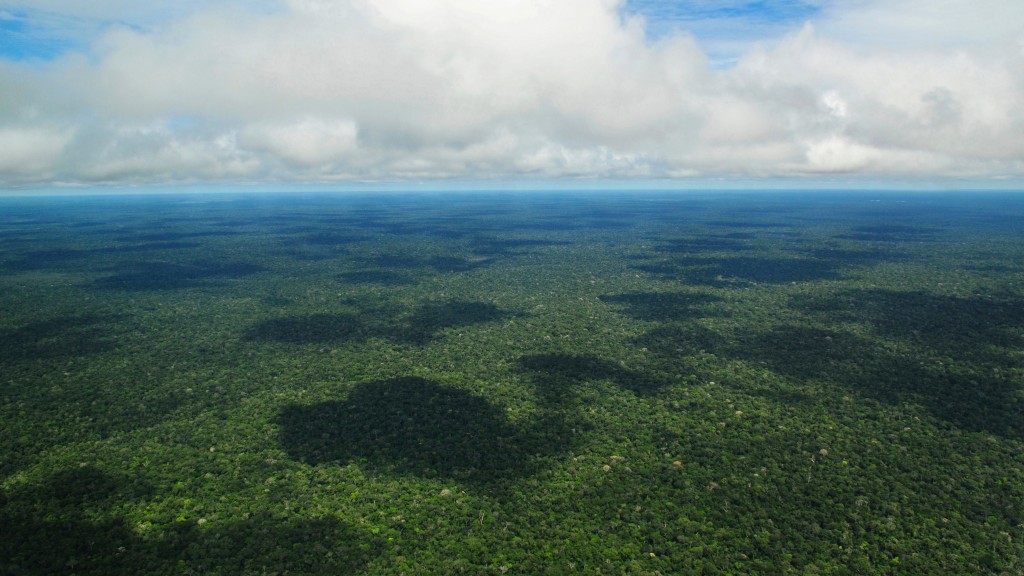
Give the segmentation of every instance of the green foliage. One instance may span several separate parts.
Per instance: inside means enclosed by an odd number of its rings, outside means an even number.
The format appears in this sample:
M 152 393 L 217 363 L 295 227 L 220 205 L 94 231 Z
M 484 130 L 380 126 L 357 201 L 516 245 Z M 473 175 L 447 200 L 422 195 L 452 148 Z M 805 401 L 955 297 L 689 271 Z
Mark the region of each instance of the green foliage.
M 192 197 L 0 198 L 0 572 L 10 574 L 1018 574 L 1024 566 L 1024 246 L 1020 241 L 1024 204 L 1018 196 L 897 195 L 729 195 L 663 194 L 568 196 L 538 194 L 374 197 L 326 195 Z

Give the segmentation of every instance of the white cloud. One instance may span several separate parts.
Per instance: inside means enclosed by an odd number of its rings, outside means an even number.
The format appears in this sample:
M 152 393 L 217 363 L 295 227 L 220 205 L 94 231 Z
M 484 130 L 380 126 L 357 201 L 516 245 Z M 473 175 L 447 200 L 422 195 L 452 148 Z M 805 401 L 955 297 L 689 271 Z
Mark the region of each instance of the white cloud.
M 246 127 L 239 136 L 242 147 L 255 151 L 265 151 L 285 161 L 305 166 L 329 165 L 336 161 L 341 161 L 356 150 L 358 129 L 354 122 L 347 120 L 337 120 L 331 121 L 310 117 L 295 121 L 270 124 L 254 124 Z
M 0 174 L 11 174 L 15 180 L 30 177 L 33 173 L 46 174 L 52 169 L 63 150 L 73 136 L 69 130 L 26 127 L 0 128 Z
M 822 101 L 832 116 L 839 119 L 846 118 L 848 114 L 848 104 L 837 91 L 828 91 L 822 96 Z
M 932 5 L 928 18 L 912 17 L 925 4 L 911 0 L 883 4 L 877 0 L 824 4 L 819 22 L 794 31 L 778 42 L 751 47 L 733 69 L 714 69 L 695 39 L 680 34 L 650 41 L 640 20 L 626 16 L 621 3 L 608 0 L 290 0 L 278 6 L 188 2 L 158 18 L 133 2 L 135 20 L 159 23 L 148 27 L 108 26 L 84 54 L 71 53 L 49 64 L 0 62 L 0 108 L 0 185 L 55 182 L 310 181 L 446 178 L 553 178 L 746 177 L 845 174 L 1024 178 L 1024 55 L 1021 34 L 1006 20 L 1021 13 L 1016 3 L 983 0 L 990 12 L 972 15 L 951 42 L 928 39 L 954 26 L 963 4 L 950 0 Z M 121 0 L 90 3 L 88 10 L 68 0 L 46 0 L 48 10 L 97 19 Z M 874 28 L 900 32 L 900 42 L 875 43 Z M 989 42 L 984 21 L 999 33 Z
M 851 172 L 869 167 L 871 163 L 879 161 L 883 155 L 879 150 L 853 142 L 846 138 L 838 136 L 830 136 L 820 140 L 807 143 L 806 157 L 807 161 L 806 170 L 813 172 Z
M 261 169 L 258 161 L 236 146 L 234 134 L 198 138 L 178 135 L 163 125 L 123 125 L 114 129 L 92 126 L 80 131 L 66 149 L 67 157 L 74 163 L 57 173 L 66 180 L 87 183 L 121 183 L 134 185 L 156 182 L 198 182 L 237 178 L 258 174 Z
M 1008 60 L 984 60 L 963 51 L 941 51 L 932 53 L 876 51 L 866 53 L 821 37 L 809 27 L 770 52 L 756 53 L 740 64 L 735 73 L 779 98 L 803 91 L 818 98 L 824 109 L 817 111 L 791 103 L 793 135 L 832 143 L 819 150 L 837 151 L 836 142 L 856 144 L 857 148 L 841 147 L 849 155 L 851 165 L 871 165 L 853 161 L 868 156 L 862 146 L 886 155 L 908 151 L 960 159 L 964 168 L 978 161 L 1004 161 L 1009 167 L 1024 151 L 1020 110 L 1024 102 L 1020 69 L 1014 70 Z M 887 170 L 915 171 L 915 165 L 886 162 Z
M 1002 44 L 1020 38 L 1024 30 L 1024 4 L 1018 0 L 828 0 L 815 24 L 822 33 L 839 41 L 859 46 L 888 50 L 898 49 L 943 50 L 973 49 Z

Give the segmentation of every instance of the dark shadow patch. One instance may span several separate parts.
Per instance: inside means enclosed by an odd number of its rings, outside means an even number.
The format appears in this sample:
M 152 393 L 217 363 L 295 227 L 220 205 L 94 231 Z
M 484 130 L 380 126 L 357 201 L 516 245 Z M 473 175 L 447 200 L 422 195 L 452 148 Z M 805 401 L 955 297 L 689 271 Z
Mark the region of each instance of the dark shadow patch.
M 8 270 L 18 272 L 51 269 L 61 269 L 90 256 L 89 250 L 69 248 L 53 248 L 42 250 L 36 250 L 21 254 L 17 259 L 10 260 L 4 263 L 3 267 Z
M 964 269 L 973 271 L 1000 274 L 1008 274 L 1019 273 L 1024 270 L 1024 266 L 1018 265 L 996 264 L 975 264 L 963 266 Z
M 710 236 L 670 240 L 655 247 L 653 251 L 663 253 L 694 253 L 717 252 L 733 252 L 749 250 L 749 245 L 743 239 L 754 237 L 751 233 L 730 235 Z
M 674 363 L 681 357 L 692 356 L 722 349 L 726 344 L 726 340 L 715 332 L 696 323 L 682 323 L 663 326 L 652 330 L 635 339 L 634 343 L 639 347 L 646 348 L 653 353 Z
M 825 246 L 817 248 L 802 250 L 800 252 L 817 260 L 830 263 L 833 267 L 840 268 L 850 266 L 866 265 L 889 261 L 901 261 L 906 259 L 906 254 L 901 251 L 889 248 L 875 248 L 851 249 L 834 246 Z
M 841 266 L 835 261 L 809 258 L 743 257 L 681 257 L 667 262 L 638 265 L 633 268 L 694 284 L 720 287 L 736 283 L 777 284 L 839 279 Z
M 669 277 L 673 277 L 679 273 L 679 267 L 668 263 L 658 263 L 656 264 L 639 264 L 631 266 L 630 268 L 650 274 L 658 276 Z
M 9 248 L 16 245 L 21 245 L 39 242 L 39 238 L 20 231 L 12 230 L 0 230 L 0 242 L 3 248 Z
M 140 244 L 129 244 L 85 249 L 75 248 L 55 248 L 43 250 L 37 250 L 19 254 L 18 258 L 4 263 L 2 267 L 14 271 L 51 270 L 60 270 L 81 264 L 98 255 L 115 255 L 124 253 L 155 252 L 165 250 L 192 249 L 202 246 L 198 243 L 182 242 L 151 242 Z
M 473 242 L 473 251 L 478 254 L 485 256 L 499 256 L 522 255 L 532 253 L 534 249 L 558 246 L 571 245 L 572 242 L 532 239 L 478 239 Z
M 217 225 L 224 228 L 234 228 L 251 227 L 257 225 L 259 222 L 258 218 L 252 218 L 250 219 L 240 219 L 220 220 Z
M 350 228 L 365 231 L 371 231 L 377 234 L 396 236 L 406 236 L 428 234 L 432 229 L 421 225 L 405 222 L 386 220 L 372 220 L 353 222 L 348 225 Z
M 538 217 L 538 218 L 517 222 L 513 229 L 518 230 L 528 230 L 544 232 L 566 232 L 584 229 L 587 227 L 587 223 L 577 219 L 569 218 L 550 218 Z
M 739 257 L 737 258 L 697 258 L 682 260 L 681 265 L 694 267 L 693 273 L 690 277 L 692 281 L 712 282 L 721 277 L 757 283 L 776 284 L 832 279 L 839 278 L 838 267 L 835 262 L 828 260 L 797 258 L 765 258 Z
M 147 538 L 136 530 L 134 524 L 117 515 L 120 505 L 152 495 L 152 488 L 128 476 L 112 476 L 90 466 L 57 473 L 42 481 L 0 491 L 0 526 L 4 531 L 0 543 L 0 568 L 7 574 L 138 574 L 207 573 L 253 574 L 271 570 L 318 574 L 355 574 L 379 553 L 381 542 L 335 519 L 296 520 L 259 515 L 248 520 L 211 523 L 201 528 L 193 519 L 162 526 L 157 537 Z
M 794 378 L 803 379 L 845 380 L 845 375 L 852 371 L 858 359 L 875 360 L 877 356 L 871 343 L 845 332 L 798 326 L 783 326 L 762 334 L 741 336 L 738 340 L 727 343 L 727 355 L 765 363 L 775 372 Z M 884 399 L 896 402 L 896 395 Z
M 442 330 L 509 318 L 511 314 L 490 303 L 463 301 L 429 302 L 409 311 L 398 307 L 376 303 L 372 305 L 355 301 L 346 303 L 359 309 L 358 314 L 346 313 L 328 313 L 281 317 L 260 322 L 248 331 L 245 338 L 252 341 L 277 342 L 292 344 L 338 344 L 351 341 L 360 341 L 372 338 L 383 338 L 398 343 L 417 345 L 424 345 L 435 339 Z
M 307 246 L 303 247 L 298 247 L 285 251 L 284 254 L 291 258 L 299 261 L 314 262 L 322 262 L 337 259 L 347 255 L 348 251 L 331 246 Z
M 451 301 L 424 304 L 416 309 L 391 331 L 384 330 L 393 340 L 420 345 L 425 344 L 441 330 L 500 320 L 510 316 L 508 312 L 503 311 L 493 304 L 468 301 Z
M 415 284 L 417 282 L 407 274 L 398 273 L 385 270 L 358 270 L 340 274 L 339 279 L 345 283 L 356 284 L 377 284 L 387 286 L 394 286 Z
M 292 244 L 302 244 L 318 246 L 332 246 L 345 245 L 366 240 L 367 238 L 363 236 L 330 232 L 322 232 L 309 235 L 293 240 Z
M 143 262 L 127 264 L 121 267 L 121 271 L 116 274 L 97 280 L 96 284 L 101 288 L 117 290 L 137 291 L 182 289 L 197 286 L 211 279 L 239 279 L 263 271 L 262 267 L 246 263 L 233 263 L 203 262 L 183 264 L 168 262 Z
M 476 230 L 462 223 L 460 228 L 452 228 L 442 227 L 434 228 L 424 231 L 425 234 L 434 238 L 438 238 L 446 240 L 460 240 L 474 235 Z
M 712 295 L 701 293 L 668 293 L 644 292 L 613 295 L 603 295 L 599 297 L 602 302 L 623 307 L 622 312 L 633 318 L 646 321 L 661 321 L 682 320 L 709 316 L 707 306 L 722 299 Z
M 129 240 L 140 242 L 175 242 L 194 238 L 215 237 L 232 236 L 239 235 L 240 232 L 232 230 L 210 230 L 208 231 L 169 231 L 138 234 L 133 235 Z
M 1024 437 L 1024 407 L 1021 400 L 1022 383 L 1013 380 L 1015 362 L 1008 357 L 1007 350 L 1021 344 L 1019 333 L 1001 331 L 998 324 L 973 334 L 977 340 L 971 345 L 971 335 L 959 340 L 962 325 L 932 326 L 933 331 L 926 337 L 914 324 L 913 313 L 929 318 L 937 312 L 926 308 L 914 313 L 914 307 L 904 300 L 896 299 L 892 317 L 874 328 L 887 337 L 905 340 L 909 347 L 893 347 L 882 340 L 868 339 L 843 330 L 799 325 L 784 325 L 763 331 L 750 330 L 722 335 L 692 324 L 670 325 L 653 330 L 633 341 L 658 357 L 666 370 L 686 363 L 686 357 L 705 352 L 727 359 L 742 360 L 762 365 L 779 375 L 796 382 L 832 385 L 890 404 L 909 402 L 921 405 L 936 417 L 964 430 L 990 433 L 1017 439 Z M 978 328 L 986 325 L 986 317 L 972 318 L 977 309 L 971 306 L 960 318 Z M 921 355 L 906 351 L 921 345 L 931 353 Z M 828 317 L 834 322 L 844 322 L 842 311 Z M 861 322 L 872 322 L 869 314 L 856 319 Z M 1012 346 L 993 353 L 993 346 Z M 899 310 L 908 305 L 911 317 Z M 993 316 L 1003 309 L 989 309 Z M 1011 321 L 1004 320 L 1002 326 L 1006 329 Z M 947 363 L 944 358 L 957 358 Z
M 123 246 L 104 248 L 96 251 L 107 253 L 132 252 L 140 252 L 166 250 L 187 249 L 197 248 L 203 245 L 199 243 L 178 241 L 168 241 L 164 242 L 152 242 Z
M 501 485 L 536 472 L 538 458 L 560 452 L 565 446 L 564 426 L 549 422 L 541 426 L 523 428 L 510 423 L 501 409 L 470 393 L 421 378 L 407 377 L 360 385 L 344 400 L 323 402 L 309 406 L 293 405 L 283 408 L 278 420 L 281 430 L 281 443 L 291 457 L 309 464 L 362 462 L 380 470 L 429 478 L 444 477 L 483 487 Z
M 56 472 L 40 483 L 21 487 L 4 493 L 5 503 L 16 501 L 27 504 L 41 516 L 60 515 L 61 511 L 73 511 L 77 513 L 95 513 L 114 506 L 121 501 L 138 499 L 152 494 L 153 490 L 149 485 L 126 476 L 116 476 L 110 475 L 89 465 Z
M 778 229 L 791 228 L 794 226 L 786 223 L 762 221 L 718 220 L 719 221 L 707 221 L 701 224 L 718 228 L 751 229 Z
M 382 255 L 365 258 L 358 258 L 358 261 L 369 267 L 375 268 L 392 269 L 414 269 L 427 267 L 423 259 L 411 256 L 389 254 L 391 255 Z
M 13 330 L 0 330 L 0 362 L 54 359 L 97 354 L 114 349 L 117 342 L 117 333 L 112 326 L 122 317 L 114 315 L 78 315 L 61 317 L 34 322 Z
M 108 223 L 99 221 L 84 221 L 82 222 L 76 222 L 65 224 L 70 228 L 78 229 L 89 228 L 99 228 L 103 229 L 108 227 Z
M 483 257 L 467 258 L 449 256 L 437 256 L 426 258 L 402 255 L 382 255 L 374 257 L 357 259 L 368 268 L 410 270 L 432 270 L 438 273 L 449 273 L 466 272 L 490 265 L 491 259 Z
M 487 266 L 491 263 L 490 259 L 482 258 L 468 258 L 436 256 L 426 260 L 426 265 L 440 273 L 447 273 L 466 272 Z
M 253 574 L 268 572 L 267 567 L 278 566 L 278 573 L 319 574 L 362 574 L 366 565 L 380 554 L 385 544 L 384 539 L 376 537 L 334 517 L 312 518 L 281 518 L 262 514 L 246 520 L 229 522 L 206 531 L 195 528 L 192 523 L 176 525 L 178 536 L 161 551 L 160 558 L 183 558 L 186 566 L 195 566 L 194 571 L 201 572 L 215 566 L 230 566 L 228 573 Z M 175 561 L 174 566 L 180 566 L 181 561 Z
M 669 382 L 643 371 L 626 368 L 617 363 L 591 355 L 543 354 L 520 357 L 519 362 L 520 370 L 531 376 L 535 382 L 539 396 L 546 405 L 553 406 L 563 405 L 571 399 L 578 387 L 585 384 L 604 380 L 611 381 L 615 386 L 643 395 L 653 394 Z
M 918 291 L 906 292 L 878 289 L 843 291 L 828 297 L 794 299 L 791 304 L 797 309 L 825 314 L 832 322 L 856 322 L 869 323 L 874 330 L 887 337 L 899 339 L 908 343 L 925 346 L 941 354 L 954 357 L 988 361 L 1001 359 L 1007 350 L 1024 347 L 1024 300 L 1013 296 L 983 299 L 930 294 Z
M 319 262 L 341 258 L 349 255 L 350 251 L 346 246 L 352 242 L 345 242 L 342 237 L 326 237 L 318 238 L 318 241 L 309 241 L 308 237 L 303 236 L 298 238 L 290 238 L 282 241 L 281 255 L 301 261 L 312 261 Z
M 834 237 L 848 240 L 878 242 L 920 242 L 933 241 L 935 234 L 933 230 L 926 228 L 901 224 L 877 224 L 853 228 L 849 233 L 837 235 Z
M 700 255 L 702 250 L 713 251 L 718 249 L 736 251 L 744 249 L 742 242 L 730 248 L 730 242 L 713 242 L 706 246 L 698 242 L 681 244 L 664 246 L 655 249 L 673 248 L 667 252 L 680 252 L 680 256 L 674 258 L 638 257 L 639 263 L 632 265 L 634 269 L 661 276 L 707 286 L 724 287 L 738 283 L 777 284 L 823 280 L 833 280 L 841 278 L 845 269 L 888 261 L 899 261 L 906 258 L 902 251 L 892 248 L 877 248 L 851 249 L 833 245 L 792 249 L 793 257 L 720 256 Z
M 258 300 L 265 306 L 278 307 L 284 307 L 293 304 L 293 300 L 283 296 L 274 294 L 262 297 Z
M 130 573 L 125 552 L 138 553 L 142 543 L 123 519 L 105 517 L 103 511 L 114 508 L 121 499 L 133 499 L 142 495 L 131 491 L 150 492 L 149 488 L 132 484 L 127 477 L 116 478 L 91 467 L 57 473 L 43 482 L 4 491 L 0 497 L 0 523 L 3 527 L 3 536 L 0 540 L 0 563 L 6 574 L 83 574 Z
M 1024 411 L 1019 395 L 1021 383 L 1015 382 L 1009 374 L 993 371 L 990 363 L 970 366 L 970 359 L 949 368 L 937 361 L 922 362 L 922 358 L 884 348 L 875 343 L 844 332 L 789 326 L 785 326 L 745 340 L 741 345 L 734 345 L 726 353 L 732 356 L 765 362 L 777 373 L 802 380 L 815 379 L 836 383 L 853 391 L 889 403 L 914 402 L 923 406 L 935 416 L 965 430 L 977 432 L 982 431 L 1017 439 L 1024 438 L 1024 420 L 1020 416 Z
M 328 314 L 324 313 L 276 318 L 259 323 L 248 331 L 246 339 L 256 341 L 269 341 L 295 344 L 338 343 L 365 338 L 367 334 L 367 327 L 357 315 L 340 313 Z

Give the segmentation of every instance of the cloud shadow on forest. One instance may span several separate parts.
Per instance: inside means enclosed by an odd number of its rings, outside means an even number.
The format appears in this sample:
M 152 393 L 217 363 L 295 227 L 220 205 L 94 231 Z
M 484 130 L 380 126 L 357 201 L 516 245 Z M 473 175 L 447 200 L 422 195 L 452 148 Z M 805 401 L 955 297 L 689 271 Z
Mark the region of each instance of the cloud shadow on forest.
M 843 291 L 826 297 L 805 297 L 792 300 L 792 306 L 803 311 L 821 314 L 832 321 L 869 323 L 873 329 L 884 336 L 923 346 L 946 355 L 976 359 L 999 359 L 1005 354 L 1005 350 L 1024 346 L 1024 299 L 1012 294 L 973 298 L 931 294 L 920 291 L 899 291 L 879 289 L 856 289 Z
M 249 341 L 279 342 L 293 344 L 338 344 L 375 338 L 383 338 L 400 344 L 424 345 L 435 339 L 442 330 L 501 320 L 515 315 L 500 309 L 494 304 L 468 301 L 445 301 L 441 302 L 429 302 L 407 311 L 394 306 L 376 306 L 360 309 L 358 313 L 341 312 L 286 316 L 263 321 L 250 328 L 245 337 Z
M 91 264 L 95 264 L 97 256 L 156 252 L 167 250 L 178 250 L 199 248 L 200 244 L 192 242 L 151 242 L 92 248 L 79 248 L 57 247 L 46 249 L 28 251 L 20 254 L 16 258 L 3 262 L 3 268 L 15 272 L 24 272 L 38 270 L 48 270 L 89 269 Z
M 338 277 L 342 282 L 350 284 L 374 284 L 386 286 L 394 286 L 415 284 L 417 280 L 409 274 L 386 270 L 368 269 L 366 270 L 359 270 L 342 273 Z
M 571 245 L 571 242 L 530 238 L 525 239 L 507 238 L 476 238 L 473 243 L 473 253 L 488 257 L 511 256 L 520 256 L 536 252 L 536 249 L 557 246 Z
M 467 272 L 488 266 L 492 263 L 491 259 L 486 257 L 468 258 L 449 256 L 418 257 L 409 255 L 389 254 L 356 259 L 368 269 L 373 270 L 405 270 L 412 271 L 419 270 L 426 271 L 431 270 L 437 273 L 452 273 Z
M 839 328 L 785 324 L 757 332 L 749 330 L 724 336 L 690 323 L 667 324 L 645 334 L 633 341 L 669 362 L 678 362 L 681 356 L 705 351 L 721 357 L 760 363 L 779 375 L 798 381 L 834 384 L 858 394 L 891 404 L 918 403 L 939 419 L 964 430 L 990 433 L 1016 439 L 1024 438 L 1024 426 L 1021 383 L 1014 381 L 1012 368 L 1020 366 L 1009 353 L 1024 344 L 1020 328 L 1024 323 L 1024 308 L 1018 300 L 994 301 L 881 290 L 848 290 L 826 298 L 794 299 L 793 306 L 805 312 L 820 314 L 830 327 L 849 322 L 867 324 L 877 337 L 867 337 Z
M 466 391 L 417 377 L 405 377 L 359 385 L 346 398 L 312 405 L 289 405 L 281 411 L 278 421 L 281 427 L 281 443 L 291 457 L 308 464 L 362 462 L 380 470 L 431 478 L 441 477 L 484 488 L 493 488 L 537 472 L 539 458 L 565 451 L 568 436 L 565 425 L 556 419 L 542 417 L 541 421 L 523 425 L 510 423 L 502 409 Z
M 620 312 L 632 318 L 645 321 L 668 321 L 711 316 L 720 314 L 706 309 L 708 305 L 721 301 L 721 298 L 710 294 L 695 292 L 673 292 L 669 293 L 653 292 L 635 292 L 613 295 L 602 295 L 598 298 L 604 303 L 621 307 Z
M 927 228 L 902 224 L 877 224 L 855 227 L 849 232 L 834 236 L 839 239 L 859 241 L 896 243 L 917 242 L 929 242 L 934 240 L 936 231 Z
M 796 258 L 728 256 L 723 257 L 701 256 L 686 256 L 663 261 L 634 265 L 635 269 L 661 276 L 683 280 L 691 284 L 721 287 L 737 282 L 761 284 L 779 284 L 839 279 L 841 265 L 835 261 L 801 257 Z
M 988 362 L 980 366 L 964 366 L 973 362 L 966 358 L 954 368 L 949 369 L 941 363 L 921 361 L 920 357 L 883 349 L 875 342 L 859 338 L 848 333 L 786 326 L 771 331 L 745 343 L 743 352 L 737 351 L 737 355 L 766 362 L 777 373 L 800 379 L 815 378 L 837 383 L 852 391 L 889 403 L 913 402 L 921 404 L 936 417 L 967 431 L 986 432 L 1017 439 L 1024 438 L 1024 424 L 1021 420 L 1022 407 L 1018 392 L 1022 384 L 993 372 Z
M 307 520 L 286 520 L 260 515 L 244 520 L 218 523 L 207 529 L 200 528 L 194 520 L 177 522 L 162 529 L 162 538 L 144 538 L 129 519 L 117 517 L 118 509 L 126 503 L 149 497 L 153 488 L 129 476 L 113 476 L 93 467 L 83 467 L 56 473 L 40 482 L 0 490 L 0 524 L 4 529 L 0 544 L 0 564 L 9 574 L 112 574 L 177 573 L 184 569 L 198 573 L 217 566 L 232 566 L 240 573 L 256 573 L 269 564 L 289 565 L 308 573 L 355 573 L 373 558 L 380 545 L 376 538 L 334 518 Z
M 132 262 L 119 267 L 119 271 L 113 275 L 98 279 L 95 284 L 104 289 L 131 291 L 170 290 L 190 288 L 208 284 L 210 280 L 239 279 L 264 271 L 261 266 L 240 262 L 197 262 L 185 263 L 163 262 Z
M 665 279 L 682 280 L 690 284 L 725 288 L 736 283 L 769 284 L 781 284 L 841 279 L 845 272 L 855 267 L 903 259 L 905 255 L 898 249 L 852 249 L 830 244 L 809 249 L 796 245 L 787 251 L 789 256 L 764 256 L 729 254 L 704 254 L 717 251 L 739 252 L 748 249 L 741 246 L 731 246 L 720 239 L 709 239 L 706 247 L 698 240 L 686 241 L 679 245 L 666 245 L 655 248 L 655 252 L 679 253 L 668 258 L 650 254 L 640 254 L 633 257 L 633 268 Z
M 45 360 L 97 354 L 114 349 L 117 342 L 117 332 L 113 326 L 124 317 L 120 315 L 69 315 L 30 323 L 12 330 L 0 330 L 0 362 L 28 360 Z
M 743 241 L 755 238 L 754 234 L 737 233 L 733 234 L 699 236 L 695 237 L 671 239 L 663 242 L 654 247 L 653 251 L 658 253 L 679 254 L 715 252 L 735 252 L 751 250 L 751 246 Z
M 541 402 L 549 406 L 560 406 L 569 402 L 581 386 L 598 381 L 610 381 L 616 386 L 639 395 L 651 395 L 670 383 L 666 380 L 648 372 L 627 368 L 617 363 L 592 355 L 550 354 L 540 354 L 520 357 L 518 361 L 520 371 L 530 376 L 534 382 Z

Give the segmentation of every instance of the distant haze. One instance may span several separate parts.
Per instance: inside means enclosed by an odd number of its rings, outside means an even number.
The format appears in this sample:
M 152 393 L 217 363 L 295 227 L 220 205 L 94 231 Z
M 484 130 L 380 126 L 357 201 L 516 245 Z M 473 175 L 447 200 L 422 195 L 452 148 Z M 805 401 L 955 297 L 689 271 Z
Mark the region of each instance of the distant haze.
M 674 2 L 594 0 L 317 0 L 178 2 L 170 8 L 123 0 L 0 1 L 0 188 L 179 184 L 389 182 L 614 180 L 627 182 L 786 179 L 944 179 L 1019 183 L 1024 181 L 1024 3 L 1019 0 L 785 0 L 777 2 Z

